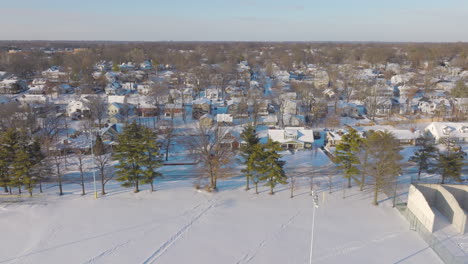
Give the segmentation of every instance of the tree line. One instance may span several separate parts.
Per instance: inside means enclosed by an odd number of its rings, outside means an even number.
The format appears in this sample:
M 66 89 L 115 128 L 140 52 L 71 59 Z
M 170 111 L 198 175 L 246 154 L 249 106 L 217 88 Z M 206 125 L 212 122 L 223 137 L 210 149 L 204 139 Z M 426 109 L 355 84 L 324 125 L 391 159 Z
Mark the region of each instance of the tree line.
M 392 133 L 388 131 L 369 131 L 362 136 L 354 128 L 350 128 L 347 134 L 342 136 L 342 141 L 336 147 L 334 161 L 342 172 L 344 177 L 347 181 L 348 188 L 351 188 L 353 182 L 359 185 L 361 192 L 367 184 L 371 184 L 373 191 L 373 204 L 378 206 L 378 196 L 384 189 L 396 184 L 399 176 L 402 172 L 401 167 L 401 161 L 403 157 L 400 153 L 401 148 L 398 141 Z M 461 181 L 461 172 L 463 165 L 463 161 L 466 154 L 449 139 L 444 142 L 444 149 L 440 150 L 434 145 L 434 139 L 427 133 L 417 139 L 417 150 L 409 160 L 417 164 L 418 172 L 417 180 L 420 180 L 421 172 L 438 172 L 441 176 L 441 184 L 445 183 L 447 179 Z

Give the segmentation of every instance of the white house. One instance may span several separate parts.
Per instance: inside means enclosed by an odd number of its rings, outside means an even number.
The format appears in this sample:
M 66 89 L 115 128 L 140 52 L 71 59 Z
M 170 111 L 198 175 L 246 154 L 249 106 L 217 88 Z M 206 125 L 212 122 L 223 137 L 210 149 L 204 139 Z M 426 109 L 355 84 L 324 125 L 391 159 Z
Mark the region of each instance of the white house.
M 438 142 L 448 139 L 454 140 L 457 143 L 468 143 L 468 122 L 455 123 L 451 122 L 433 122 L 424 129 L 427 131 L 434 137 L 434 139 Z
M 139 94 L 143 95 L 147 95 L 151 93 L 152 87 L 151 88 L 152 84 L 151 82 L 145 82 L 147 83 L 139 84 L 137 86 L 137 90 Z
M 62 69 L 60 67 L 56 66 L 52 66 L 52 67 L 46 70 L 41 73 L 43 77 L 48 79 L 49 81 L 54 82 L 63 82 L 68 81 L 69 77 L 69 73 L 62 71 Z
M 281 143 L 282 148 L 287 149 L 302 149 L 306 148 L 308 149 L 312 148 L 312 145 L 314 141 L 313 133 L 313 129 L 306 129 L 303 127 L 287 127 L 284 129 L 268 129 L 268 138 L 274 141 Z
M 83 98 L 79 100 L 73 100 L 69 102 L 66 108 L 66 112 L 69 117 L 75 118 L 79 118 L 83 116 L 87 111 L 88 113 L 90 109 L 86 106 L 86 101 L 88 101 L 84 98 Z
M 230 114 L 217 114 L 216 117 L 216 121 L 219 123 L 232 124 L 233 122 L 233 116 Z
M 218 89 L 214 88 L 209 88 L 207 89 L 206 89 L 205 93 L 205 97 L 211 100 L 216 100 L 214 101 L 218 100 L 219 96 L 220 96 L 219 93 Z

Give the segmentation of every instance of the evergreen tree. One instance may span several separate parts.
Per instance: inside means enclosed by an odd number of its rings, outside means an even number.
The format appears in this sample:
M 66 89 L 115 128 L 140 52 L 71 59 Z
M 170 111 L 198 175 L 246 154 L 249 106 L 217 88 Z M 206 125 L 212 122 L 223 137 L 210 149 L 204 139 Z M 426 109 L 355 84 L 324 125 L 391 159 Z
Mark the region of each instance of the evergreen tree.
M 401 149 L 398 142 L 391 132 L 385 131 L 379 131 L 375 132 L 371 131 L 367 139 L 367 143 L 369 152 L 368 163 L 368 171 L 374 180 L 374 193 L 373 204 L 378 206 L 378 193 L 384 188 L 395 182 L 398 176 L 401 171 L 400 160 L 404 158 L 398 153 Z
M 156 143 L 156 135 L 146 127 L 137 124 L 134 122 L 125 127 L 123 132 L 118 137 L 117 144 L 114 149 L 113 159 L 120 161 L 115 167 L 118 169 L 117 174 L 117 181 L 122 182 L 122 186 L 135 188 L 134 192 L 139 192 L 139 183 L 152 183 L 153 179 L 160 174 L 153 172 L 157 167 L 161 166 L 161 161 L 159 153 L 159 148 Z
M 94 155 L 99 156 L 100 156 L 106 153 L 105 148 L 105 146 L 100 135 L 98 134 L 97 133 L 95 143 L 93 147 L 93 151 Z
M 12 137 L 9 137 L 7 133 L 11 133 L 11 130 L 3 131 L 0 135 L 0 183 L 1 187 L 3 187 L 5 192 L 8 192 L 8 188 L 10 180 L 10 177 L 9 170 L 12 161 L 11 156 L 12 151 L 13 153 L 13 145 L 17 143 L 10 142 L 11 138 Z
M 33 166 L 32 158 L 28 152 L 22 147 L 21 147 L 16 151 L 13 163 L 13 170 L 12 168 L 13 175 L 13 179 L 14 185 L 18 186 L 19 193 L 21 193 L 21 185 L 25 185 L 31 197 L 34 184 L 36 183 L 35 178 L 30 175 L 30 170 Z
M 260 175 L 259 180 L 262 181 L 266 181 L 265 185 L 270 187 L 270 194 L 274 194 L 274 187 L 278 184 L 287 184 L 287 178 L 283 167 L 285 164 L 285 162 L 280 160 L 281 156 L 278 152 L 282 150 L 280 143 L 273 141 L 270 138 L 264 146 L 263 152 L 258 155 L 262 157 L 258 162 L 258 171 Z
M 259 139 L 260 140 L 256 134 L 255 129 L 251 124 L 244 128 L 243 132 L 241 134 L 241 139 L 246 143 L 241 146 L 241 155 L 243 159 L 243 164 L 247 167 L 241 171 L 245 173 L 246 181 L 246 190 L 249 190 L 249 181 L 253 174 L 255 168 L 254 167 L 255 160 L 251 158 L 253 151 L 254 153 L 255 146 L 259 143 Z
M 248 163 L 250 164 L 250 177 L 255 186 L 255 191 L 257 195 L 258 193 L 258 185 L 260 181 L 262 168 L 262 163 L 261 161 L 265 159 L 266 155 L 264 149 L 264 145 L 259 143 L 254 145 L 253 145 L 251 154 L 249 157 Z
M 414 156 L 410 157 L 410 160 L 418 164 L 418 180 L 420 180 L 420 174 L 424 171 L 429 172 L 432 165 L 431 160 L 437 158 L 437 150 L 430 135 L 427 133 L 417 139 L 419 144 L 419 148 L 415 151 Z
M 14 161 L 15 153 L 18 146 L 20 140 L 20 136 L 18 131 L 14 128 L 10 128 L 3 132 L 0 138 L 0 181 L 6 193 L 8 190 L 11 194 L 11 187 L 17 187 L 21 188 L 20 182 L 17 181 L 16 177 L 13 177 L 12 169 L 12 165 Z
M 437 159 L 438 162 L 437 165 L 442 177 L 441 184 L 444 184 L 447 178 L 449 178 L 457 181 L 461 181 L 461 173 L 464 163 L 464 158 L 466 155 L 461 149 L 461 148 L 453 146 L 448 139 L 446 144 L 447 150 L 439 152 Z
M 457 81 L 456 85 L 450 92 L 453 97 L 458 98 L 467 98 L 468 96 L 468 86 L 466 86 L 464 79 Z
M 356 177 L 360 172 L 359 168 L 355 165 L 360 165 L 360 162 L 358 154 L 360 150 L 360 147 L 363 142 L 363 140 L 356 130 L 352 128 L 350 128 L 349 132 L 342 136 L 342 142 L 336 145 L 335 158 L 335 163 L 337 163 L 339 169 L 343 170 L 344 176 L 348 181 L 348 188 L 351 188 L 351 179 L 354 179 L 354 181 L 359 182 L 359 181 Z
M 156 134 L 149 129 L 144 129 L 143 133 L 144 137 L 147 141 L 145 144 L 147 150 L 147 154 L 146 158 L 144 162 L 144 166 L 146 167 L 145 174 L 144 172 L 142 183 L 145 184 L 150 184 L 152 193 L 154 190 L 154 179 L 163 175 L 155 170 L 162 166 L 162 162 L 161 157 L 158 146 L 156 140 Z
M 112 67 L 112 71 L 115 72 L 119 72 L 120 70 L 120 69 L 118 65 L 114 63 Z

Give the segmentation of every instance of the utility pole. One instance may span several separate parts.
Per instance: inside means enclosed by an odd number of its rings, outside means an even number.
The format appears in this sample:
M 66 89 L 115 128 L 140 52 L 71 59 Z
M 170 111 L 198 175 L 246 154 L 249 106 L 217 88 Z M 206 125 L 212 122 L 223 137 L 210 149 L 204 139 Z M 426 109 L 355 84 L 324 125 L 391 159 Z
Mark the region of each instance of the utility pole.
M 315 220 L 316 210 L 318 207 L 318 196 L 316 192 L 315 191 L 314 198 L 313 216 L 312 220 L 311 235 L 310 252 L 310 262 L 308 263 L 312 264 L 313 251 L 314 233 Z
M 95 165 L 95 160 L 93 144 L 93 138 L 92 140 L 93 133 L 91 128 L 90 131 L 90 141 L 91 151 L 93 168 Z M 97 200 L 98 196 L 96 182 L 96 172 L 94 168 L 93 169 L 93 173 L 94 191 L 95 197 Z

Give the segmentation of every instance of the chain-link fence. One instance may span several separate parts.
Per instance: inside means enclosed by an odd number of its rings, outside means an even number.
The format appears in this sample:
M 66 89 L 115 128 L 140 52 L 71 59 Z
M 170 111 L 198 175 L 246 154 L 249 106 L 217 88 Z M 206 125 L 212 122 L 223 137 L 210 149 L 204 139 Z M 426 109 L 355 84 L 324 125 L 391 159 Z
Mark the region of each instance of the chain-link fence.
M 411 211 L 407 208 L 405 204 L 398 204 L 396 207 L 403 216 L 409 221 L 411 230 L 415 231 L 419 234 L 441 259 L 444 263 L 449 264 L 468 264 L 468 257 L 458 256 L 454 255 L 448 248 L 446 245 L 449 241 L 442 241 L 433 234 L 427 230 L 424 226 Z

